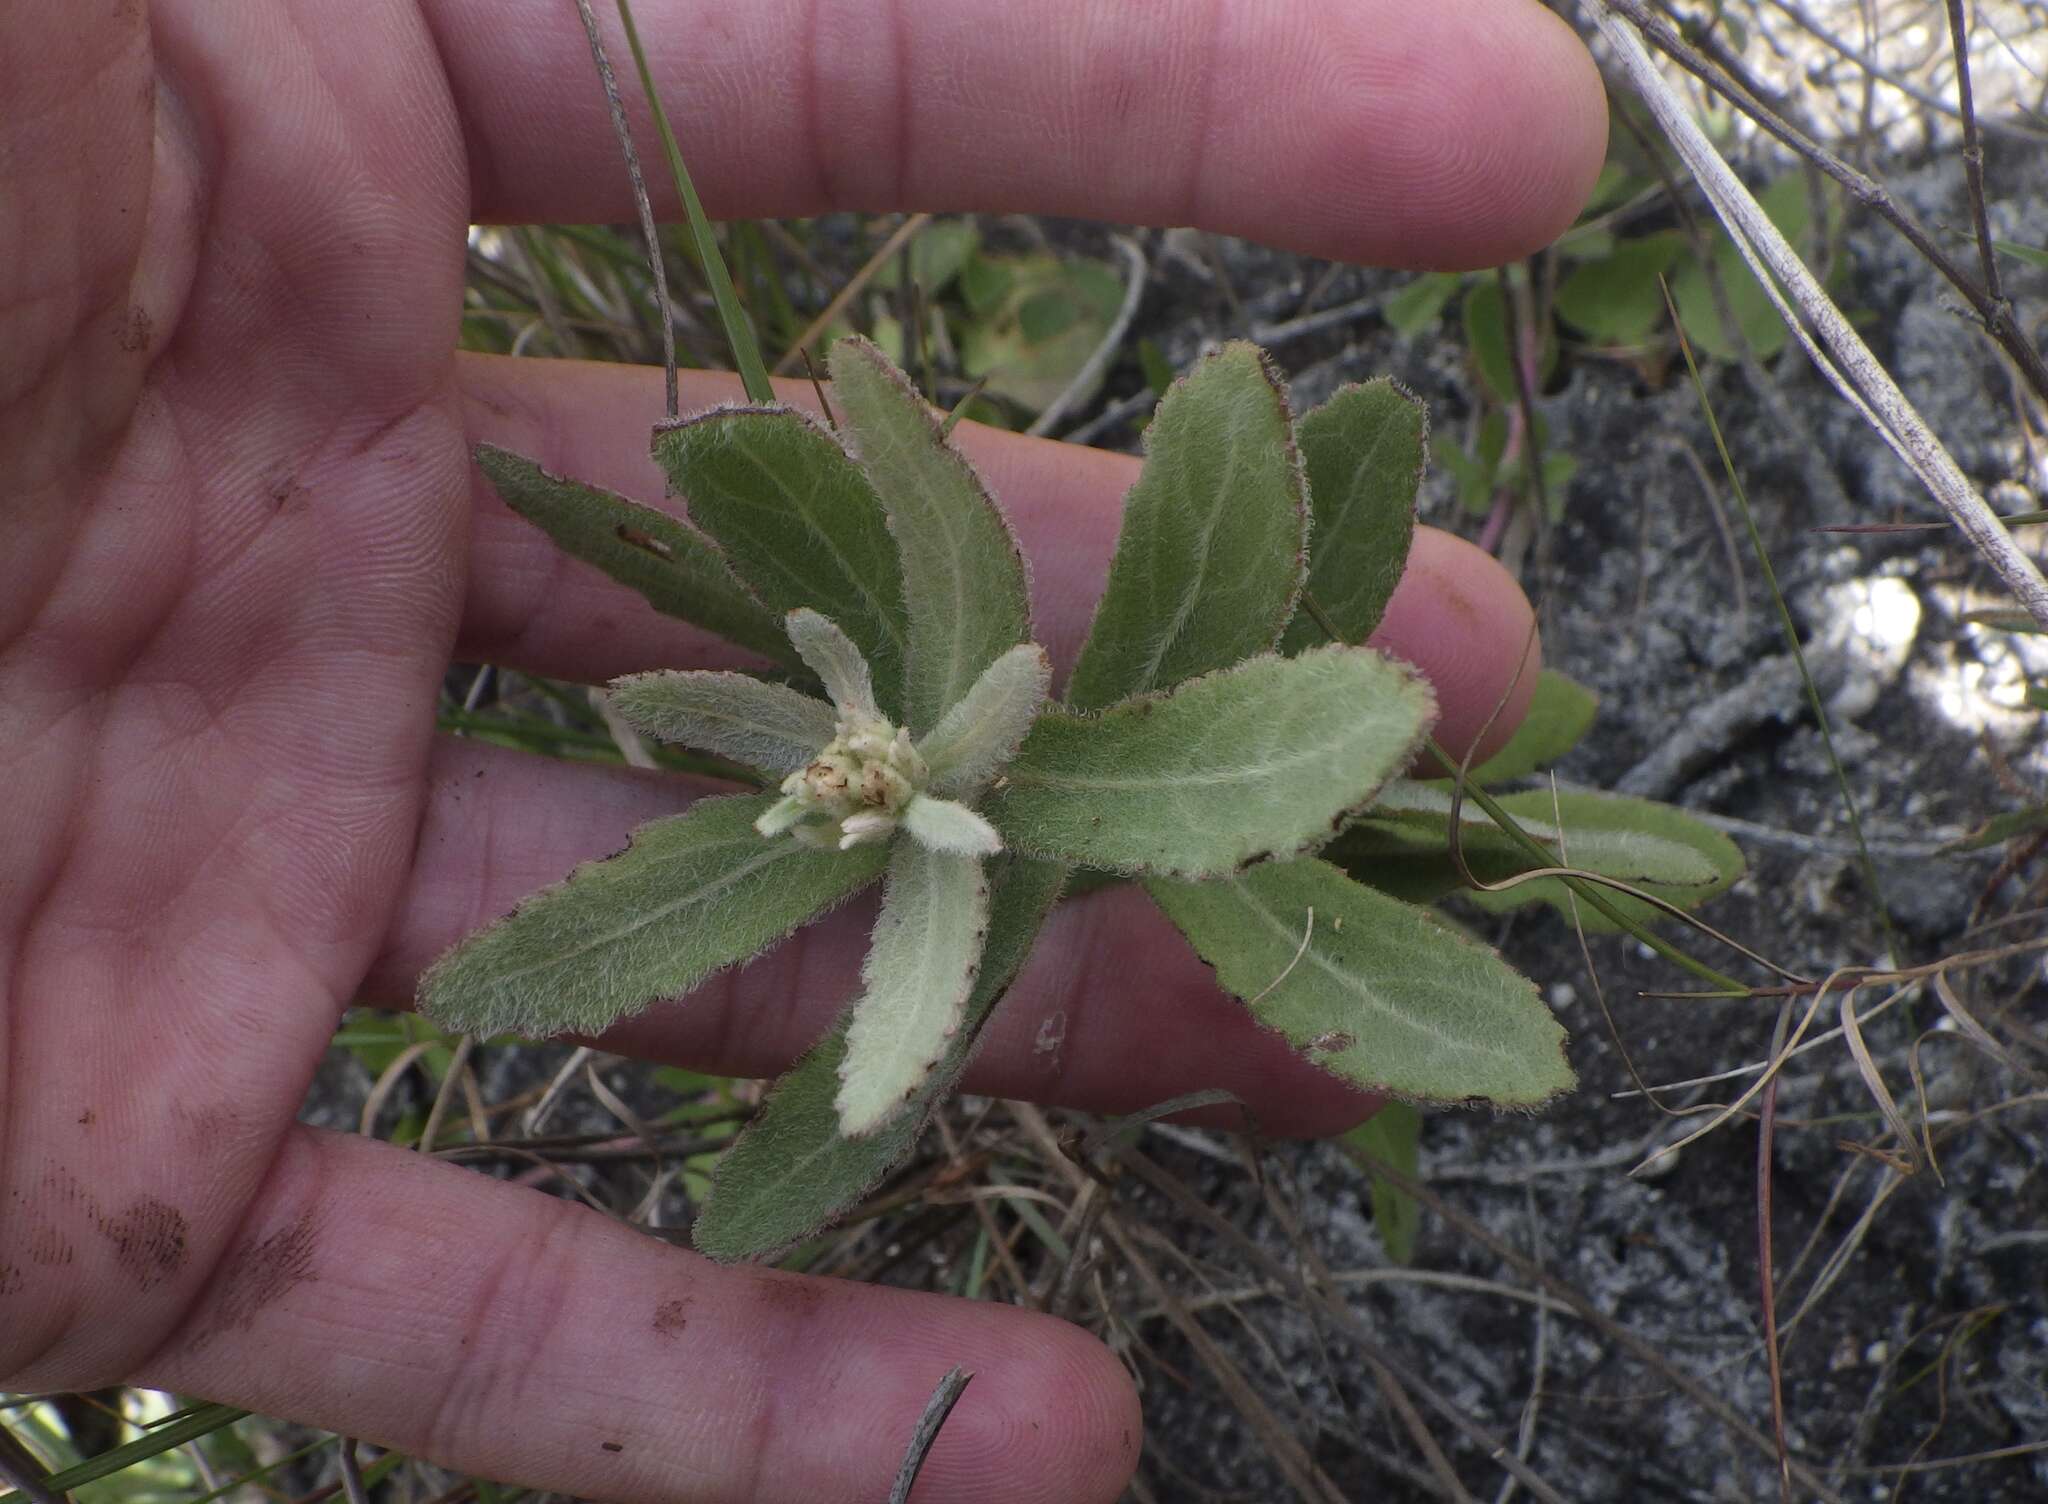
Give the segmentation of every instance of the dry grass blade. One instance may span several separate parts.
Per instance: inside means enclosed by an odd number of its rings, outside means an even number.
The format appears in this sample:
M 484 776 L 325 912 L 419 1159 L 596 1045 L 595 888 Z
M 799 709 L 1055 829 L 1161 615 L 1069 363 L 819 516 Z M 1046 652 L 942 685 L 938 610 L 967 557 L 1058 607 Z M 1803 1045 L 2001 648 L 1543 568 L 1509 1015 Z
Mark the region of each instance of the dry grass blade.
M 47 1474 L 37 1458 L 17 1440 L 6 1426 L 0 1424 L 0 1479 L 17 1491 L 31 1504 L 70 1504 L 66 1496 L 50 1488 L 46 1482 Z
M 1927 487 L 1933 497 L 1977 547 L 2033 619 L 2048 629 L 2048 580 L 2030 556 L 2020 549 L 1999 519 L 1701 130 L 1685 103 L 1659 73 L 1636 29 L 1606 0 L 1585 0 L 1622 70 L 1656 116 L 1665 135 L 1691 169 L 1742 256 L 1814 362 Z M 1785 303 L 1773 276 L 1782 282 L 1817 333 L 1813 335 Z
M 1898 1140 L 1903 1161 L 1901 1168 L 1905 1174 L 1918 1173 L 1920 1156 L 1910 1126 L 1889 1090 L 1863 1037 L 1855 1003 L 1859 988 L 1852 985 L 1842 995 L 1838 1008 L 1843 1037 L 1860 1076 L 1894 1137 Z
M 927 212 L 910 215 L 856 273 L 843 285 L 826 306 L 780 356 L 771 369 L 773 375 L 789 374 L 798 360 L 809 360 L 808 352 L 814 341 L 840 318 L 849 304 L 864 290 L 877 273 L 902 251 L 931 223 L 933 216 Z
M 1660 1161 L 1679 1154 L 1691 1145 L 1745 1114 L 1748 1104 L 1766 1089 L 1796 1052 L 1796 1047 L 1818 1014 L 1830 984 L 1823 983 L 1784 1048 L 1771 1056 L 1753 1083 L 1732 1103 L 1701 1106 L 1691 1112 L 1711 1112 L 1712 1116 L 1704 1125 L 1674 1141 L 1657 1147 L 1629 1171 L 1630 1176 L 1640 1176 Z M 1677 1089 L 1666 1085 L 1665 1090 Z
M 397 1055 L 379 1076 L 365 1100 L 360 1116 L 358 1130 L 365 1137 L 374 1136 L 376 1123 L 386 1102 L 407 1070 L 429 1051 L 442 1045 L 443 1040 L 429 1039 L 409 1045 Z
M 1772 1172 L 1778 1080 L 1774 1077 L 1761 1095 L 1756 1158 L 1757 1241 L 1758 1245 L 1760 1303 L 1771 1400 L 1772 1435 L 1777 1455 L 1779 1491 L 1782 1504 L 1791 1504 L 1792 1488 L 1786 1426 L 1782 1360 L 1776 1316 L 1776 1290 L 1773 1253 Z M 1773 1056 L 1781 1051 L 1792 1008 L 1789 1001 L 1781 1007 L 1772 1042 Z
M 1345 1504 L 1340 1493 L 1285 1424 L 1270 1409 L 1235 1362 L 1191 1314 L 1114 1214 L 1102 1217 L 1099 1225 L 1153 1302 L 1212 1374 L 1226 1398 L 1252 1428 L 1297 1496 L 1313 1504 Z M 1077 1193 L 1095 1182 L 1062 1151 L 1056 1134 L 1038 1108 L 1013 1103 L 1012 1114 L 1049 1163 L 1055 1165 Z
M 1520 1275 L 1561 1301 L 1611 1341 L 1672 1384 L 1737 1438 L 1765 1457 L 1775 1460 L 1778 1452 L 1772 1438 L 1743 1417 L 1706 1383 L 1676 1364 L 1653 1343 L 1607 1315 L 1576 1288 L 1542 1268 L 1423 1183 L 1379 1159 L 1370 1158 L 1370 1167 L 1401 1191 L 1416 1198 L 1466 1238 L 1516 1270 Z M 1812 1468 L 1794 1458 L 1789 1465 L 1795 1483 L 1826 1504 L 1846 1504 L 1841 1495 Z
M 889 1504 L 906 1504 L 925 1460 L 940 1431 L 974 1376 L 972 1372 L 956 1365 L 943 1377 L 921 1413 L 889 1496 Z
M 579 16 L 606 99 L 608 110 L 629 178 L 648 258 L 648 265 L 658 309 L 664 366 L 667 416 L 673 421 L 680 411 L 672 309 L 664 260 L 642 168 L 629 128 L 620 92 L 589 0 L 576 0 Z M 535 276 L 536 285 L 545 279 Z
M 1959 998 L 1944 971 L 1936 971 L 1931 978 L 1935 994 L 1948 1016 L 1953 1019 L 1959 1031 L 1999 1064 L 2010 1069 L 2029 1074 L 2035 1073 L 1988 1032 Z
M 1564 1498 L 1514 1452 L 1421 1377 L 1396 1360 L 1379 1345 L 1349 1306 L 1323 1290 L 1308 1290 L 1307 1295 L 1366 1353 L 1382 1364 L 1401 1384 L 1454 1426 L 1497 1465 L 1517 1479 L 1545 1504 L 1564 1504 Z M 1125 1149 L 1119 1160 L 1190 1219 L 1220 1236 L 1279 1286 L 1297 1293 L 1303 1288 L 1297 1276 L 1173 1176 L 1137 1150 Z M 1362 1162 L 1379 1163 L 1362 1154 L 1357 1156 Z
M 469 1060 L 474 1048 L 474 1036 L 464 1034 L 458 1041 L 448 1068 L 444 1074 L 416 1147 L 419 1153 L 431 1153 L 447 1111 L 459 1084 L 466 1083 L 468 1079 Z

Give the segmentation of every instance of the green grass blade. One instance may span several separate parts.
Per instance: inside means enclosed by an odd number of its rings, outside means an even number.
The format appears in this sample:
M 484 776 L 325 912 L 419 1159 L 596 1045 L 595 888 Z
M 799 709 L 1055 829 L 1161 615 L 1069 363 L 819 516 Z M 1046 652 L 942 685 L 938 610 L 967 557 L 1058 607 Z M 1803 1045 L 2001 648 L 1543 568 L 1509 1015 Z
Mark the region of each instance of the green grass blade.
M 617 0 L 617 7 L 644 91 L 657 126 L 670 170 L 683 202 L 692 235 L 738 371 L 751 402 L 773 403 L 773 389 L 751 322 L 740 302 L 712 228 L 687 169 L 680 148 L 658 94 L 628 0 Z
M 226 1405 L 206 1404 L 152 1428 L 139 1437 L 43 1479 L 49 1491 L 61 1495 L 86 1484 L 103 1479 L 229 1426 L 248 1416 L 251 1412 Z M 25 1504 L 24 1496 L 17 1492 L 0 1494 L 0 1504 Z

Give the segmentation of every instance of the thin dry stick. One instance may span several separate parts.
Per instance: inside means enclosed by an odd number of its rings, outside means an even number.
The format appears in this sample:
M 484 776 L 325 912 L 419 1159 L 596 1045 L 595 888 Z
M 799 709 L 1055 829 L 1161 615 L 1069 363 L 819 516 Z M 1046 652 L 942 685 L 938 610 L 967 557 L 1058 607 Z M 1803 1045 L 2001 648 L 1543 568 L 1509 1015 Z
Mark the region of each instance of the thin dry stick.
M 942 1427 L 974 1376 L 972 1372 L 956 1365 L 943 1377 L 928 1401 L 916 1424 L 904 1458 L 889 1496 L 889 1504 L 906 1504 L 919 1472 Z
M 1779 118 L 1768 107 L 1725 78 L 1663 20 L 1650 13 L 1640 0 L 1587 0 L 1604 32 L 1613 12 L 1626 17 L 1665 53 L 1773 137 L 1843 186 L 1859 202 L 1893 226 L 1936 271 L 1945 278 L 1970 305 L 2040 398 L 2048 401 L 2048 363 L 2009 311 L 1990 297 L 1892 197 L 1885 188 Z M 1631 80 L 1655 108 L 1649 89 L 1631 71 Z M 1670 87 L 1650 68 L 1657 89 L 1668 95 Z
M 1192 1315 L 1113 1213 L 1104 1215 L 1099 1224 L 1150 1297 L 1210 1372 L 1227 1399 L 1259 1437 L 1288 1485 L 1309 1504 L 1343 1504 L 1341 1495 L 1300 1442 L 1264 1402 L 1242 1371 Z M 1025 1103 L 1011 1105 L 1011 1114 L 1050 1165 L 1077 1191 L 1092 1182 L 1087 1172 L 1062 1150 L 1057 1136 L 1041 1111 Z
M 342 1437 L 340 1441 L 339 1457 L 342 1487 L 349 1504 L 369 1504 L 368 1495 L 356 1452 L 357 1442 L 354 1438 Z
M 638 155 L 630 131 L 618 86 L 589 0 L 575 0 L 626 167 L 646 248 L 659 317 L 664 364 L 667 419 L 673 421 L 679 416 L 679 396 L 672 308 L 658 232 Z
M 1380 1158 L 1360 1151 L 1356 1155 L 1372 1173 L 1382 1176 L 1398 1190 L 1422 1202 L 1468 1240 L 1483 1247 L 1533 1283 L 1572 1308 L 1577 1315 L 1673 1385 L 1737 1437 L 1767 1457 L 1777 1453 L 1771 1438 L 1755 1427 L 1706 1384 L 1670 1360 L 1656 1345 L 1607 1315 L 1576 1288 L 1537 1265 L 1474 1218 L 1455 1207 L 1423 1183 Z M 1812 1469 L 1794 1459 L 1790 1464 L 1795 1482 L 1829 1504 L 1846 1504 L 1841 1495 Z
M 1756 1171 L 1756 1204 L 1760 1299 L 1771 1403 L 1772 1433 L 1777 1452 L 1779 1491 L 1782 1504 L 1791 1504 L 1792 1483 L 1785 1417 L 1782 1363 L 1777 1328 L 1773 1245 L 1772 1161 L 1779 1079 L 1773 1076 L 1760 1098 Z M 1790 999 L 1780 1009 L 1770 1050 L 1774 1057 L 1784 1048 L 1792 1011 Z
M 1531 1385 L 1517 1427 L 1516 1454 L 1526 1465 L 1533 1450 L 1543 1395 L 1548 1356 L 1550 1304 L 1539 1297 L 1535 1301 Z M 1524 1183 L 1525 1223 L 1529 1230 L 1532 1257 L 1540 1267 L 1544 1256 L 1542 1232 L 1533 1186 Z M 1511 1474 L 1503 1479 L 1495 1497 L 1494 1504 L 1510 1504 L 1520 1480 Z M 1582 947 L 1584 943 L 1583 931 L 1580 936 Z
M 416 1148 L 421 1154 L 430 1154 L 446 1116 L 448 1107 L 459 1084 L 466 1076 L 469 1059 L 475 1044 L 474 1035 L 464 1034 L 459 1040 L 436 1094 Z
M 1487 1458 L 1515 1477 L 1543 1504 L 1565 1504 L 1563 1497 L 1512 1450 L 1421 1377 L 1380 1347 L 1349 1305 L 1321 1291 L 1310 1291 L 1332 1320 L 1414 1394 L 1453 1425 Z M 1210 1229 L 1243 1254 L 1251 1264 L 1291 1291 L 1300 1291 L 1300 1281 L 1275 1258 L 1175 1178 L 1137 1151 L 1127 1148 L 1119 1155 L 1122 1162 L 1191 1218 Z
M 4 1425 L 0 1425 L 0 1479 L 17 1491 L 32 1504 L 68 1504 L 66 1497 L 49 1488 L 45 1481 L 46 1475 L 39 1461 Z
M 1397 1376 L 1370 1348 L 1363 1353 L 1380 1395 L 1420 1453 L 1433 1479 L 1445 1497 L 1474 1504 L 1450 1461 Z M 1304 1230 L 1291 1203 L 1281 1192 L 1274 1177 L 1264 1177 L 1265 1199 L 1307 1270 L 1297 1270 L 1296 1292 L 1312 1310 L 1331 1306 L 1332 1272 Z M 1252 1167 L 1256 1173 L 1259 1164 L 1254 1156 Z M 1246 1143 L 1247 1155 L 1256 1152 Z
M 2048 629 L 2048 578 L 2016 544 L 1995 514 L 1719 154 L 1649 56 L 1640 34 L 1614 9 L 1634 0 L 1586 0 L 1621 66 L 1699 182 L 1742 255 L 1816 365 L 1926 484 L 1931 494 L 1990 563 L 2034 620 Z M 1819 345 L 1780 297 L 1771 275 L 1783 283 L 1817 333 Z M 2034 364 L 2043 374 L 2038 388 L 2048 395 L 2048 371 L 2034 352 Z
M 1074 405 L 1096 389 L 1106 368 L 1119 352 L 1141 302 L 1149 277 L 1149 265 L 1142 249 L 1132 237 L 1118 235 L 1112 241 L 1126 263 L 1126 284 L 1119 310 L 1100 341 L 1069 382 L 1025 431 L 1032 436 L 1048 435 Z
M 1947 8 L 1964 142 L 1962 156 L 1986 294 L 1994 306 L 2004 304 L 1994 244 L 1988 220 L 1984 187 L 1984 147 L 1974 107 L 1968 45 L 1968 32 L 1962 0 L 1948 0 Z
M 872 279 L 896 253 L 902 250 L 931 223 L 933 215 L 919 212 L 908 217 L 879 249 L 834 296 L 824 309 L 784 352 L 771 368 L 772 375 L 786 375 L 825 329 L 839 318 L 848 304 L 863 291 Z

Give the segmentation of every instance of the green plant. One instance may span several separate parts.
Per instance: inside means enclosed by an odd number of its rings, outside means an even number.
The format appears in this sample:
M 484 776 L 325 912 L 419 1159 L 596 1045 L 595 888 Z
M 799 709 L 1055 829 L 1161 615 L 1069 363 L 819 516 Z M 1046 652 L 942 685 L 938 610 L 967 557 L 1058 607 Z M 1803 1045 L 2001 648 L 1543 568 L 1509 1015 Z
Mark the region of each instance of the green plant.
M 1549 522 L 1560 521 L 1580 458 L 1556 446 L 1541 416 L 1521 406 L 1524 386 L 1532 397 L 1552 383 L 1561 363 L 1582 355 L 1624 362 L 1659 383 L 1677 351 L 1659 279 L 1669 282 L 1688 331 L 1701 351 L 1718 360 L 1769 359 L 1783 350 L 1789 335 L 1774 306 L 1725 231 L 1710 219 L 1695 230 L 1672 225 L 1663 171 L 1648 156 L 1648 145 L 1618 133 L 1598 183 L 1579 219 L 1538 262 L 1507 275 L 1430 273 L 1413 279 L 1390 297 L 1383 311 L 1390 326 L 1410 337 L 1432 327 L 1455 304 L 1473 381 L 1476 409 L 1463 435 L 1437 434 L 1431 454 L 1452 478 L 1462 508 L 1484 518 L 1515 498 L 1535 499 L 1528 457 L 1537 454 Z M 1840 233 L 1844 210 L 1841 194 L 1794 170 L 1776 178 L 1759 192 L 1759 202 L 1788 239 L 1804 247 L 1830 244 Z
M 1432 693 L 1409 669 L 1362 646 L 1391 596 L 1411 535 L 1424 428 L 1418 404 L 1386 381 L 1346 389 L 1298 422 L 1259 351 L 1229 346 L 1172 388 L 1151 425 L 1104 596 L 1061 703 L 1047 701 L 1050 665 L 1032 638 L 1023 562 L 1004 517 L 903 375 L 870 343 L 847 340 L 830 356 L 840 433 L 775 403 L 716 409 L 659 427 L 652 446 L 695 526 L 485 449 L 478 459 L 512 507 L 666 611 L 709 625 L 781 662 L 781 678 L 698 672 L 640 674 L 614 685 L 614 707 L 643 731 L 748 768 L 764 792 L 711 800 L 640 830 L 624 853 L 581 869 L 450 952 L 422 980 L 421 1007 L 443 1026 L 473 1033 L 593 1031 L 735 965 L 878 880 L 884 893 L 859 997 L 828 1036 L 785 1077 L 723 1163 L 695 1233 L 700 1248 L 727 1259 L 782 1250 L 845 1210 L 901 1158 L 964 1068 L 975 1041 L 1071 875 L 1137 879 L 1257 1018 L 1344 1080 L 1409 1100 L 1533 1107 L 1571 1084 L 1560 1031 L 1527 981 L 1451 926 L 1317 855 L 1349 823 L 1332 856 L 1379 827 L 1435 817 L 1432 786 L 1398 780 L 1435 716 Z

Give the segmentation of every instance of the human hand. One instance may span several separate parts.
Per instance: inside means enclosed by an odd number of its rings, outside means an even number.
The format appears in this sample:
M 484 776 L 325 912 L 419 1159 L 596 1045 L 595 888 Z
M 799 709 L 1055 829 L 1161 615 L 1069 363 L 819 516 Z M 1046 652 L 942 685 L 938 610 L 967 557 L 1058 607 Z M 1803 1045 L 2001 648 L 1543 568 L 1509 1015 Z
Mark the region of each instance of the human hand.
M 661 383 L 648 371 L 456 355 L 464 228 L 470 220 L 624 220 L 631 212 L 573 8 L 484 1 L 13 0 L 0 15 L 0 455 L 8 546 L 0 556 L 0 981 L 0 1388 L 153 1384 L 298 1418 L 483 1475 L 614 1500 L 879 1498 L 925 1394 L 956 1360 L 980 1373 L 926 1466 L 921 1499 L 1111 1499 L 1136 1461 L 1136 1404 L 1119 1366 L 1075 1329 L 1012 1309 L 711 1265 L 578 1208 L 370 1142 L 295 1125 L 304 1089 L 344 1007 L 406 998 L 422 965 L 458 935 L 696 792 L 680 783 L 537 761 L 432 734 L 435 693 L 451 655 L 575 679 L 716 661 L 721 649 L 564 560 L 490 496 L 466 456 L 482 440 L 643 498 L 660 494 L 644 450 Z M 1392 0 L 1163 0 L 1156 5 L 642 0 L 642 29 L 713 211 L 738 216 L 865 208 L 1016 209 L 1212 227 L 1353 260 L 1481 266 L 1539 245 L 1566 223 L 1599 166 L 1604 127 L 1596 75 L 1565 29 L 1527 0 L 1423 8 Z M 1113 1111 L 1223 1085 L 1278 1131 L 1327 1132 L 1357 1116 L 1360 1100 L 1252 1026 L 1150 907 L 1108 892 L 1063 910 L 991 1029 L 968 1087 Z M 726 1072 L 769 1074 L 815 1038 L 850 987 L 862 931 L 829 922 L 699 996 L 618 1029 L 606 1046 Z M 1472 737 L 1523 659 L 1528 607 L 1495 565 L 1455 540 L 1424 532 L 1379 640 L 1436 680 L 1448 744 Z M 963 433 L 1033 556 L 1044 637 L 1071 654 L 1104 573 L 1130 460 L 985 433 Z M 1039 1023 L 1063 1010 L 1066 1041 L 1050 1060 L 1032 1049 Z M 732 393 L 702 377 L 686 402 Z

